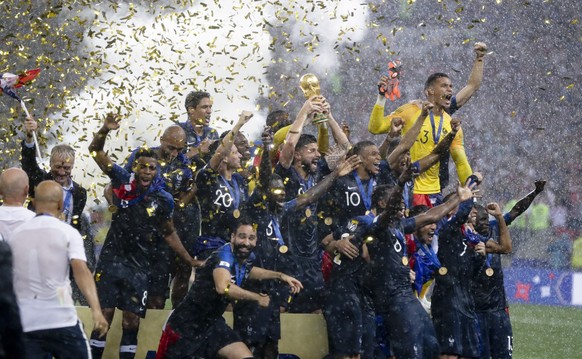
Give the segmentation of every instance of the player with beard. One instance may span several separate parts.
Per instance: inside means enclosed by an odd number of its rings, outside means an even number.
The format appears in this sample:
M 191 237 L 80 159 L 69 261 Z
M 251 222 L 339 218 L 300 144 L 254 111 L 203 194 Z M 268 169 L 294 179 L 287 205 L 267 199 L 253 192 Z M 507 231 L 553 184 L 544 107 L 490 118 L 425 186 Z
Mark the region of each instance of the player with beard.
M 411 148 L 411 155 L 412 161 L 416 161 L 430 153 L 433 149 L 451 129 L 450 123 L 451 119 L 450 114 L 465 104 L 478 88 L 482 79 L 483 61 L 487 48 L 484 43 L 475 43 L 476 58 L 469 82 L 455 97 L 452 92 L 452 85 L 448 75 L 441 73 L 431 74 L 426 81 L 424 91 L 427 98 L 434 106 L 426 117 L 417 140 Z M 389 133 L 393 121 L 403 121 L 403 134 L 409 131 L 422 108 L 421 102 L 416 100 L 400 107 L 388 116 L 384 117 L 384 109 L 386 100 L 385 93 L 388 86 L 386 77 L 382 77 L 378 84 L 379 96 L 370 116 L 368 130 L 373 134 Z M 415 180 L 413 205 L 423 204 L 430 207 L 441 202 L 440 165 L 435 165 Z M 464 150 L 462 130 L 450 146 L 450 151 L 456 166 L 459 179 L 463 184 L 472 172 Z M 444 157 L 449 158 L 445 153 Z
M 198 271 L 195 281 L 186 297 L 170 316 L 162 334 L 156 357 L 158 359 L 189 358 L 198 357 L 211 358 L 218 357 L 232 359 L 237 358 L 250 358 L 254 356 L 236 333 L 228 327 L 222 315 L 231 301 L 252 301 L 265 308 L 269 307 L 271 299 L 268 295 L 249 291 L 242 288 L 248 280 L 278 280 L 289 285 L 291 292 L 296 293 L 302 289 L 302 284 L 296 279 L 285 274 L 254 266 L 254 256 L 252 252 L 257 243 L 256 224 L 242 216 L 238 221 L 230 237 L 230 242 L 222 246 L 210 256 L 202 269 Z
M 160 139 L 160 146 L 150 148 L 157 154 L 158 164 L 157 178 L 163 182 L 165 190 L 171 194 L 176 204 L 173 219 L 179 237 L 187 250 L 193 250 L 195 241 L 200 231 L 200 213 L 198 205 L 193 202 L 195 191 L 193 184 L 193 177 L 189 159 L 182 153 L 186 145 L 186 136 L 184 130 L 179 125 L 172 125 L 165 130 Z M 160 236 L 156 244 L 157 249 L 154 253 L 153 263 L 156 263 L 156 268 L 152 270 L 153 274 L 150 278 L 151 283 L 148 289 L 148 309 L 163 309 L 169 294 L 169 278 L 171 272 L 174 278 L 172 293 L 172 303 L 174 307 L 183 299 L 187 292 L 189 279 L 193 268 L 180 258 L 175 256 L 165 241 Z M 138 148 L 129 157 L 124 167 L 129 173 L 133 167 Z
M 258 185 L 246 204 L 244 214 L 258 222 L 257 233 L 258 237 L 255 263 L 262 268 L 281 271 L 287 271 L 291 268 L 289 254 L 295 251 L 291 243 L 287 241 L 286 232 L 282 229 L 290 227 L 284 225 L 289 219 L 294 217 L 294 213 L 301 212 L 309 205 L 316 202 L 330 187 L 335 179 L 350 173 L 359 162 L 356 155 L 336 167 L 334 171 L 323 180 L 306 192 L 287 202 L 285 200 L 285 188 L 282 178 L 276 174 L 271 174 L 271 164 L 268 152 L 263 150 L 260 171 L 260 177 Z M 251 349 L 256 358 L 276 358 L 278 354 L 278 341 L 280 337 L 280 321 L 279 308 L 286 306 L 289 295 L 288 290 L 271 282 L 264 283 L 248 282 L 245 288 L 257 292 L 266 292 L 271 294 L 272 300 L 269 307 L 263 308 L 253 302 L 239 301 L 234 308 L 234 328 L 240 334 L 244 341 Z M 273 142 L 267 126 L 262 138 L 265 149 Z
M 185 100 L 185 106 L 187 113 L 188 120 L 179 124 L 184 130 L 186 134 L 186 142 L 188 149 L 186 155 L 190 160 L 195 156 L 202 158 L 209 154 L 209 145 L 214 141 L 218 140 L 218 135 L 217 131 L 209 126 L 213 103 L 209 93 L 204 91 L 192 91 L 187 96 Z
M 402 199 L 403 184 L 411 177 L 413 167 L 409 166 L 400 176 L 396 187 L 384 201 L 387 206 L 384 210 L 364 232 L 364 239 L 368 244 L 371 263 L 367 282 L 371 289 L 375 307 L 376 313 L 382 316 L 387 327 L 391 346 L 397 358 L 425 358 L 438 357 L 439 352 L 434 329 L 427 314 L 414 295 L 409 282 L 414 279 L 414 273 L 410 271 L 404 234 L 413 232 L 419 228 L 429 223 L 435 223 L 443 217 L 461 201 L 473 200 L 473 184 L 458 187 L 456 195 L 449 201 L 415 217 L 403 218 L 404 207 Z
M 206 166 L 199 171 L 196 175 L 197 196 L 201 212 L 204 214 L 201 219 L 201 236 L 196 240 L 195 255 L 205 258 L 213 251 L 228 241 L 233 219 L 239 218 L 244 204 L 248 198 L 248 185 L 246 179 L 242 177 L 238 171 L 241 167 L 241 155 L 235 145 L 234 141 L 240 130 L 250 119 L 254 115 L 247 111 L 243 111 L 233 128 L 223 139 Z
M 485 265 L 478 273 L 475 279 L 472 288 L 479 325 L 482 347 L 481 358 L 511 358 L 513 346 L 512 326 L 510 321 L 508 304 L 504 286 L 504 280 L 500 253 L 491 253 L 489 244 L 487 246 L 487 262 L 489 266 Z M 505 233 L 502 229 L 502 224 L 496 219 L 490 221 L 486 211 L 479 207 L 474 214 L 475 228 L 479 234 L 483 236 L 487 244 L 491 241 L 501 244 L 503 242 L 501 236 Z M 535 183 L 535 189 L 516 203 L 509 213 L 502 215 L 507 227 L 520 215 L 527 210 L 538 194 L 543 191 L 546 182 L 538 179 Z
M 98 166 L 111 178 L 113 191 L 113 203 L 116 207 L 95 274 L 95 279 L 103 313 L 109 324 L 111 324 L 116 307 L 123 311 L 122 325 L 123 329 L 120 346 L 120 359 L 134 358 L 137 345 L 137 334 L 141 317 L 145 316 L 148 291 L 148 284 L 154 257 L 156 237 L 162 236 L 172 249 L 192 266 L 198 266 L 202 263 L 192 258 L 183 246 L 176 232 L 172 219 L 174 204 L 172 196 L 163 189 L 160 181 L 155 181 L 158 167 L 158 162 L 154 151 L 142 148 L 136 154 L 132 173 L 114 163 L 103 149 L 108 132 L 119 129 L 119 118 L 113 114 L 108 114 L 102 126 L 94 137 L 89 149 Z M 105 345 L 105 339 L 99 337 L 95 330 L 91 336 L 92 353 L 95 358 L 101 358 Z

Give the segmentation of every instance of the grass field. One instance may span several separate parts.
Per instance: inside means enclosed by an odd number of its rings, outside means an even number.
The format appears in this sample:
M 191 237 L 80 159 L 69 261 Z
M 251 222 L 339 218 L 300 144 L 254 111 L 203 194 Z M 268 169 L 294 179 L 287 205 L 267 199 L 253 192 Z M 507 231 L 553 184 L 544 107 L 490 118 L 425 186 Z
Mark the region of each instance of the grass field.
M 512 304 L 510 308 L 510 315 L 513 328 L 514 344 L 513 359 L 553 359 L 582 358 L 582 309 L 570 307 L 558 307 L 523 305 Z

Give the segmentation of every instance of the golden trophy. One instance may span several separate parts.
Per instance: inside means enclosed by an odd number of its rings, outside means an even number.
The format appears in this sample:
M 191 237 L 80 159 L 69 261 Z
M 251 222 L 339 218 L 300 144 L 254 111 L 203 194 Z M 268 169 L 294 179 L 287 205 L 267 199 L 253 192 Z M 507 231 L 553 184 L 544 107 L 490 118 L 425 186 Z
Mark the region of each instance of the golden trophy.
M 320 96 L 321 94 L 320 84 L 318 78 L 313 74 L 309 73 L 303 75 L 300 79 L 300 87 L 303 92 L 306 99 L 308 99 L 314 96 Z M 322 113 L 316 113 L 311 123 L 315 125 L 321 124 L 328 121 L 326 114 Z

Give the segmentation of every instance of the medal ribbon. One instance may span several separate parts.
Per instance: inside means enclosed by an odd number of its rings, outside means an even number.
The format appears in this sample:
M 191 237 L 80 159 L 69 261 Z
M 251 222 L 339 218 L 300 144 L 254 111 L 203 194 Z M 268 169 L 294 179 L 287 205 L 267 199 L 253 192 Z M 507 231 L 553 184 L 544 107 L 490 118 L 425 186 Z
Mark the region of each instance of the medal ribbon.
M 440 118 L 439 129 L 438 127 L 438 132 L 435 132 L 435 124 L 434 115 L 432 111 L 429 112 L 429 114 L 431 123 L 433 138 L 435 146 L 439 142 L 441 135 L 442 131 L 444 114 L 441 114 Z
M 418 242 L 415 237 L 415 242 L 417 247 L 422 251 L 429 260 L 437 269 L 441 267 L 440 261 L 439 261 L 437 256 L 431 246 L 426 246 Z
M 220 176 L 221 178 L 228 190 L 231 194 L 233 199 L 233 203 L 234 209 L 238 209 L 239 208 L 240 200 L 240 193 L 238 183 L 234 177 L 232 180 L 233 184 L 232 188 L 229 182 L 221 175 Z
M 470 245 L 474 246 L 479 243 L 481 242 L 486 243 L 488 239 L 488 238 L 478 233 L 473 231 L 469 228 L 465 228 L 464 225 L 461 229 L 463 235 L 465 239 Z M 492 256 L 492 254 L 487 254 L 486 264 L 489 269 L 491 267 L 490 263 Z
M 152 192 L 156 189 L 160 188 L 159 185 L 155 185 L 155 181 L 149 186 L 145 192 L 137 196 L 132 196 L 137 190 L 136 180 L 134 178 L 130 183 L 131 188 L 130 192 L 125 189 L 126 185 L 123 185 L 118 188 L 114 188 L 113 191 L 116 195 L 116 196 L 120 201 L 120 203 L 115 205 L 119 208 L 127 208 L 139 202 L 146 196 Z
M 363 199 L 364 204 L 367 211 L 371 210 L 372 206 L 372 196 L 374 188 L 374 180 L 371 176 L 368 183 L 367 190 L 365 190 L 361 180 L 359 176 L 355 170 L 353 173 L 353 177 L 354 177 L 359 189 L 359 192 Z
M 277 241 L 280 246 L 281 246 L 285 245 L 280 229 L 280 227 L 277 219 L 276 216 L 272 215 L 271 216 L 271 221 L 274 233 L 277 238 Z

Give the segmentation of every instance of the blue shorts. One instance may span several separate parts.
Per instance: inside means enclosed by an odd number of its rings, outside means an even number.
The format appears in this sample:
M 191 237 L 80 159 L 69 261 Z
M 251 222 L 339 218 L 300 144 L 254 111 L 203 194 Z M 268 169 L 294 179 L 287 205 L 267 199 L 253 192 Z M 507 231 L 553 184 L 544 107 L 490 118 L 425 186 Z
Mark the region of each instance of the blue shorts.
M 483 312 L 478 312 L 477 316 L 479 323 L 482 348 L 481 358 L 506 359 L 512 358 L 513 341 L 512 328 L 509 315 L 506 310 L 499 310 L 501 311 Z
M 202 333 L 180 333 L 173 330 L 168 324 L 163 330 L 155 359 L 171 359 L 194 358 L 216 358 L 219 350 L 233 343 L 241 341 L 240 337 L 226 324 L 225 319 L 221 317 Z
M 246 301 L 239 301 L 234 305 L 233 312 L 233 328 L 247 345 L 251 346 L 255 346 L 269 342 L 276 342 L 281 338 L 280 319 L 280 313 L 278 304 L 271 299 L 269 307 L 265 308 L 259 306 L 256 302 Z
M 97 291 L 100 302 L 102 308 L 118 308 L 123 311 L 128 311 L 145 318 L 148 291 L 148 285 L 149 279 L 147 273 L 136 268 L 131 267 L 118 262 L 99 261 L 96 271 L 95 278 Z
M 297 294 L 293 296 L 289 305 L 289 312 L 294 313 L 311 313 L 317 310 L 323 309 L 327 293 L 321 268 L 321 261 L 317 258 L 312 258 L 293 256 L 294 268 L 292 275 L 301 282 L 304 288 Z
M 479 324 L 476 316 L 472 317 L 464 315 L 458 311 L 447 308 L 444 310 L 437 310 L 433 304 L 432 313 L 434 326 L 440 346 L 441 354 L 458 355 L 462 357 L 466 357 L 473 358 L 480 357 L 481 351 L 481 346 L 479 334 Z
M 24 333 L 24 342 L 26 349 L 26 358 L 29 359 L 52 357 L 63 359 L 85 359 L 90 358 L 90 349 L 88 341 L 82 328 L 80 320 L 76 325 L 70 327 L 33 331 Z
M 438 357 L 439 353 L 439 346 L 434 329 L 429 316 L 423 308 L 418 299 L 411 295 L 407 297 L 396 297 L 392 298 L 391 303 L 386 313 L 380 313 L 384 318 L 385 324 L 388 330 L 391 349 L 397 358 L 429 358 Z

